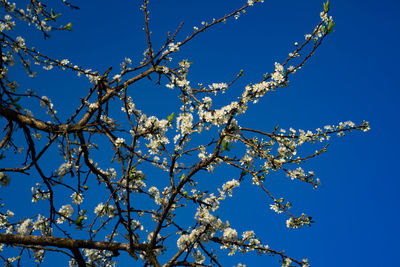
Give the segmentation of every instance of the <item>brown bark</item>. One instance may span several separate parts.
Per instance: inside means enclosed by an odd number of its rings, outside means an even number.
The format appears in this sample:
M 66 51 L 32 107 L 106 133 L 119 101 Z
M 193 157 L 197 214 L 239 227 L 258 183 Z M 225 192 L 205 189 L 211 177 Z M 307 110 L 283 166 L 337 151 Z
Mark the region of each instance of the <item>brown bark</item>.
M 103 250 L 106 250 L 115 252 L 123 250 L 128 252 L 133 251 L 143 251 L 147 249 L 147 245 L 143 244 L 134 243 L 132 248 L 129 243 L 125 243 L 109 242 L 101 241 L 81 240 L 64 238 L 47 236 L 22 235 L 10 234 L 6 234 L 0 233 L 0 243 L 12 245 L 27 245 L 50 246 L 67 249 L 71 250 L 83 248 Z

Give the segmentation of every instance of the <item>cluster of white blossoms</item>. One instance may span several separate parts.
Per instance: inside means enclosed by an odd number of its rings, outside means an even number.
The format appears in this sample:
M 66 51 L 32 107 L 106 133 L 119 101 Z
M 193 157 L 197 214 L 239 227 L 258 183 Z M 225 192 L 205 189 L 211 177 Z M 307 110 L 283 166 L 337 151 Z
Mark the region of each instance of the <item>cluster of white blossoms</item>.
M 317 128 L 314 132 L 309 130 L 306 131 L 301 129 L 297 131 L 292 128 L 287 131 L 281 128 L 276 134 L 277 128 L 274 132 L 274 134 L 269 136 L 270 141 L 258 140 L 255 136 L 251 141 L 246 143 L 247 150 L 240 162 L 242 166 L 249 168 L 253 167 L 256 159 L 264 159 L 261 170 L 266 174 L 268 174 L 269 170 L 276 170 L 280 169 L 284 170 L 291 179 L 298 179 L 311 184 L 316 188 L 320 182 L 318 178 L 314 179 L 314 172 L 310 171 L 307 173 L 300 167 L 293 170 L 283 168 L 283 165 L 293 163 L 300 163 L 303 159 L 297 155 L 299 147 L 305 143 L 311 143 L 327 141 L 329 140 L 331 134 L 335 133 L 339 136 L 343 135 L 348 131 L 356 130 L 367 131 L 370 129 L 368 122 L 363 121 L 363 124 L 356 126 L 352 121 L 347 121 L 345 122 L 340 122 L 338 126 L 332 125 L 327 125 L 323 129 Z M 316 151 L 313 156 L 315 156 L 326 151 L 325 147 Z M 273 156 L 271 153 L 275 145 L 277 148 L 277 155 Z M 253 180 L 254 184 L 259 185 L 259 179 L 255 177 Z
M 200 223 L 200 225 L 205 226 L 207 226 L 207 233 L 205 233 L 208 239 L 212 237 L 219 230 L 223 230 L 227 227 L 226 226 L 219 218 L 213 215 L 209 212 L 209 209 L 201 207 L 198 207 L 195 217 L 196 221 Z
M 123 138 L 118 138 L 115 140 L 115 144 L 117 148 L 121 147 L 125 142 L 125 139 Z
M 16 261 L 17 259 L 18 258 L 14 256 L 12 257 L 7 258 L 7 263 L 12 263 Z
M 111 267 L 116 266 L 116 262 L 112 260 L 113 253 L 111 251 L 105 250 L 87 249 L 83 249 L 83 251 L 85 255 L 87 260 L 87 264 L 90 266 L 98 266 Z M 69 267 L 70 266 L 76 266 L 75 262 L 70 261 Z
M 46 96 L 42 96 L 40 103 L 40 106 L 43 108 L 48 108 L 47 113 L 48 114 L 53 117 L 55 116 L 57 112 L 54 108 L 54 106 L 50 99 Z
M 161 120 L 154 116 L 147 117 L 144 113 L 139 119 L 137 133 L 143 135 L 146 140 L 149 140 L 149 143 L 145 145 L 148 147 L 150 154 L 154 155 L 159 153 L 160 146 L 164 145 L 169 144 L 169 140 L 166 136 L 170 122 L 168 120 L 162 119 Z M 131 131 L 131 134 L 135 134 L 135 132 Z
M 55 174 L 61 178 L 63 178 L 64 175 L 69 172 L 72 167 L 72 163 L 70 162 L 65 162 L 60 165 L 58 169 L 55 173 Z
M 199 264 L 203 264 L 206 259 L 205 255 L 203 255 L 199 249 L 194 249 L 193 253 L 192 251 L 192 256 L 196 263 Z
M 66 218 L 70 218 L 73 215 L 74 211 L 74 210 L 71 205 L 67 204 L 68 205 L 63 205 L 59 210 L 58 212 L 60 216 L 58 217 L 56 221 L 59 224 L 63 224 L 61 223 L 65 222 Z
M 171 52 L 175 52 L 179 51 L 179 47 L 180 43 L 179 41 L 177 44 L 172 43 L 168 44 L 169 51 Z
M 41 232 L 41 235 L 46 236 L 52 236 L 53 232 L 53 230 L 50 225 L 49 220 L 40 214 L 39 213 L 35 222 L 33 222 L 32 229 L 33 231 L 37 231 L 36 230 Z
M 71 194 L 72 202 L 73 204 L 80 205 L 83 201 L 83 197 L 82 193 L 73 192 L 72 196 Z
M 115 125 L 115 121 L 111 118 L 105 115 L 101 115 L 100 118 L 100 120 L 109 126 L 113 126 Z
M 32 225 L 32 219 L 29 218 L 27 219 L 22 223 L 21 223 L 17 229 L 17 231 L 19 234 L 26 235 L 30 233 Z
M 124 62 L 123 61 L 120 65 L 122 71 L 127 69 L 127 66 L 132 64 L 132 59 L 125 57 Z
M 270 207 L 270 209 L 274 211 L 279 214 L 283 212 L 280 208 L 280 205 L 277 203 L 273 204 L 271 204 Z
M 134 114 L 134 113 L 136 109 L 135 110 L 135 105 L 130 96 L 128 96 L 126 100 L 126 108 L 125 106 L 121 107 L 121 109 L 123 112 L 127 112 L 130 115 Z
M 186 75 L 192 63 L 190 62 L 186 59 L 182 60 L 182 61 L 178 63 L 179 67 L 178 72 L 180 75 Z M 164 66 L 163 70 L 165 68 Z M 168 68 L 167 71 L 168 73 Z
M 124 189 L 123 188 L 122 192 L 125 192 L 125 188 L 129 187 L 129 189 L 134 191 L 135 192 L 139 192 L 137 191 L 142 190 L 147 187 L 146 183 L 144 181 L 144 173 L 140 170 L 138 170 L 134 168 L 135 169 L 132 169 L 129 175 L 129 181 L 128 181 L 125 179 L 122 180 L 121 184 Z M 127 182 L 129 182 L 129 186 L 127 186 Z
M 307 175 L 304 170 L 300 167 L 299 167 L 294 170 L 288 170 L 287 172 L 287 176 L 289 176 L 292 180 L 297 179 L 303 180 L 304 181 L 308 181 L 314 176 L 314 172 L 313 171 L 309 171 Z M 315 184 L 316 182 L 315 188 L 320 182 L 318 178 L 317 178 Z
M 78 72 L 78 76 L 85 74 L 85 75 L 89 80 L 89 82 L 96 85 L 100 79 L 101 77 L 98 73 L 97 71 L 92 71 L 92 69 L 86 69 L 81 71 L 80 69 Z
M 135 220 L 131 220 L 131 225 L 133 230 L 137 230 L 137 229 L 141 231 L 145 230 L 144 229 L 144 227 L 139 221 Z
M 240 163 L 242 165 L 246 167 L 246 168 L 250 168 L 253 165 L 254 161 L 254 157 L 256 157 L 254 150 L 247 148 L 245 155 L 241 158 Z
M 321 24 L 315 28 L 312 34 L 306 34 L 305 37 L 306 40 L 311 40 L 312 38 L 315 42 L 316 41 L 322 37 L 327 33 L 329 33 L 332 31 L 334 24 L 332 16 L 328 16 L 329 6 L 329 1 L 326 3 L 324 3 L 324 11 L 320 12 L 320 14 Z
M 208 86 L 211 92 L 213 92 L 216 96 L 217 92 L 222 91 L 220 92 L 225 93 L 225 91 L 228 87 L 228 84 L 224 83 L 214 83 Z
M 271 78 L 276 84 L 277 85 L 282 84 L 280 83 L 284 82 L 284 70 L 283 66 L 279 63 L 275 62 L 275 71 L 272 73 Z
M 233 189 L 240 186 L 240 182 L 234 179 L 230 181 L 228 181 L 222 185 L 222 189 L 218 189 L 219 194 L 217 196 L 213 193 L 209 193 L 207 197 L 202 200 L 202 201 L 208 205 L 208 209 L 212 211 L 215 211 L 219 209 L 220 205 L 221 202 L 226 199 L 226 196 L 232 197 L 233 193 Z M 192 190 L 192 197 L 194 198 L 198 197 L 198 195 L 196 190 Z
M 177 127 L 176 125 L 177 131 L 180 130 L 182 135 L 183 136 L 192 133 L 193 121 L 193 115 L 190 113 L 180 113 L 176 121 Z
M 90 111 L 91 110 L 92 111 L 93 110 L 97 110 L 95 109 L 99 108 L 99 106 L 97 102 L 93 103 L 87 103 L 87 105 Z
M 223 245 L 219 248 L 223 249 L 227 249 L 230 250 L 229 255 L 234 255 L 238 250 L 242 253 L 246 253 L 250 251 L 256 251 L 261 254 L 264 253 L 269 253 L 269 246 L 267 245 L 262 245 L 260 240 L 255 235 L 254 231 L 247 231 L 243 232 L 241 238 L 239 238 L 235 232 L 230 230 L 226 232 L 232 235 L 233 239 L 224 238 L 224 240 Z
M 41 185 L 40 183 L 36 183 L 36 187 L 31 187 L 32 195 L 32 202 L 34 203 L 39 201 L 40 200 L 46 200 L 50 198 L 50 192 L 46 191 L 43 190 Z
M 99 172 L 106 176 L 108 177 L 106 178 L 113 180 L 117 177 L 117 173 L 115 169 L 113 168 L 106 169 L 106 171 L 102 170 L 98 168 Z
M 20 36 L 17 36 L 16 39 L 17 42 L 19 47 L 22 48 L 26 48 L 26 46 L 25 39 Z
M 205 102 L 198 106 L 198 115 L 200 119 L 207 123 L 218 126 L 222 125 L 227 123 L 235 113 L 240 114 L 245 112 L 245 108 L 248 108 L 244 105 L 242 105 L 236 101 L 231 102 L 229 105 L 224 106 L 219 109 L 211 110 L 211 106 L 212 102 L 207 97 L 202 100 Z M 237 124 L 234 118 L 231 122 L 232 125 Z
M 286 222 L 286 226 L 289 228 L 299 228 L 303 226 L 303 225 L 307 225 L 310 226 L 311 222 L 311 218 L 306 216 L 304 213 L 299 217 L 293 217 L 289 218 Z
M 174 44 L 176 43 L 169 43 L 168 46 L 168 50 L 165 52 L 177 52 L 179 51 L 179 47 L 181 43 L 179 41 L 178 43 Z
M 196 221 L 201 225 L 191 231 L 190 234 L 182 234 L 177 241 L 177 245 L 179 249 L 186 249 L 192 245 L 197 249 L 198 244 L 195 242 L 202 242 L 206 243 L 219 231 L 223 231 L 227 226 L 218 218 L 209 213 L 209 209 L 198 207 L 195 217 Z
M 168 159 L 165 157 L 164 157 L 162 162 L 160 162 L 160 159 L 156 154 L 153 159 L 152 165 L 157 167 L 165 171 L 169 171 L 168 164 Z
M 237 231 L 236 230 L 229 227 L 225 229 L 223 233 L 223 239 L 229 241 L 237 241 L 238 237 Z
M 192 63 L 191 63 L 186 59 L 185 59 L 178 63 L 179 67 L 177 71 L 177 73 L 173 72 L 169 72 L 171 71 L 166 67 L 165 66 L 161 67 L 158 68 L 160 68 L 162 72 L 169 80 L 170 82 L 165 86 L 171 89 L 175 88 L 175 86 L 179 87 L 190 95 L 192 93 L 192 89 L 190 85 L 189 86 L 190 82 L 186 79 L 188 72 L 189 69 Z
M 283 199 L 285 198 L 281 198 L 279 199 L 274 199 L 274 201 L 275 203 L 270 205 L 270 209 L 274 211 L 279 214 L 283 212 L 285 209 L 285 211 L 290 208 L 291 208 L 291 204 L 288 200 L 286 203 L 287 204 L 283 204 L 285 200 Z
M 255 2 L 256 3 L 262 3 L 265 1 L 263 0 L 248 0 L 247 3 L 249 6 L 253 6 Z
M 35 259 L 35 263 L 36 262 L 39 264 L 43 263 L 45 250 L 41 249 L 33 249 L 34 253 L 33 255 Z
M 95 215 L 100 217 L 107 216 L 110 218 L 114 218 L 116 214 L 116 207 L 112 205 L 108 204 L 104 205 L 101 201 L 95 208 L 94 211 Z
M 174 75 L 170 75 L 169 80 L 170 78 L 170 83 L 166 84 L 166 88 L 167 87 L 171 89 L 175 88 L 175 86 L 179 87 L 180 88 L 189 94 L 191 94 L 192 87 L 189 85 L 191 83 L 185 77 L 186 75 L 181 76 L 183 77 L 177 77 Z
M 7 31 L 8 31 L 12 30 L 15 26 L 16 25 L 14 20 L 12 20 L 12 17 L 8 14 L 7 13 L 4 17 L 4 21 L 3 19 L 0 23 L 0 32 Z
M 233 191 L 233 189 L 240 186 L 240 184 L 238 180 L 234 179 L 233 180 L 226 182 L 222 187 L 223 190 L 222 191 L 220 190 L 221 195 L 223 192 L 228 194 L 228 196 L 232 197 Z
M 278 87 L 286 85 L 286 81 L 284 73 L 285 71 L 283 67 L 279 62 L 275 62 L 275 69 L 271 76 L 271 81 L 263 81 L 253 85 L 247 85 L 244 92 L 242 96 L 241 102 L 246 106 L 249 101 L 253 101 L 253 103 L 257 103 L 261 97 L 263 97 L 266 93 L 275 89 Z M 246 110 L 245 108 L 242 109 Z
M 5 214 L 1 213 L 0 214 L 0 229 L 6 229 L 10 226 L 9 219 L 13 217 L 14 215 L 14 213 L 12 211 L 8 210 L 7 211 Z
M 292 262 L 292 260 L 288 258 L 285 258 L 282 264 L 282 267 L 290 267 Z
M 206 149 L 205 146 L 201 146 L 199 147 L 199 151 L 198 155 L 199 159 L 203 161 L 207 159 L 209 156 L 207 152 L 206 153 Z
M 162 204 L 161 202 L 160 193 L 157 187 L 153 186 L 149 188 L 148 191 L 151 196 L 154 200 L 157 205 L 161 205 Z

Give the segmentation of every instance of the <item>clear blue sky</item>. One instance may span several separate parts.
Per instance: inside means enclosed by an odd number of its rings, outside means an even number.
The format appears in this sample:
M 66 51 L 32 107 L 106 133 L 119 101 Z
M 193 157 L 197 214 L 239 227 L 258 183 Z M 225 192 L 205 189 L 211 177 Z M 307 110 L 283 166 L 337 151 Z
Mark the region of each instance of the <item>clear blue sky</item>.
M 250 185 L 241 185 L 242 193 L 237 194 L 223 206 L 222 214 L 237 213 L 230 222 L 239 230 L 253 229 L 263 241 L 278 250 L 285 250 L 293 257 L 310 259 L 311 266 L 394 266 L 399 248 L 400 232 L 396 222 L 400 219 L 398 191 L 400 184 L 398 170 L 400 165 L 396 155 L 399 150 L 399 90 L 398 75 L 400 23 L 399 2 L 392 0 L 373 1 L 349 0 L 331 0 L 331 14 L 336 22 L 335 32 L 327 38 L 316 54 L 301 71 L 292 76 L 290 86 L 269 94 L 256 105 L 252 105 L 244 120 L 245 126 L 270 131 L 277 125 L 285 128 L 312 129 L 349 120 L 360 123 L 364 120 L 370 121 L 371 129 L 368 133 L 355 132 L 342 138 L 333 138 L 326 154 L 309 162 L 307 168 L 313 169 L 321 180 L 321 186 L 316 191 L 301 183 L 281 181 L 289 179 L 283 175 L 273 177 L 271 184 L 273 191 L 287 197 L 294 205 L 293 209 L 299 213 L 305 212 L 317 222 L 310 227 L 297 230 L 286 229 L 285 218 L 269 210 L 269 202 Z M 272 1 L 266 0 L 263 4 L 255 6 L 237 20 L 231 20 L 212 29 L 181 50 L 179 57 L 194 63 L 188 77 L 191 83 L 228 82 L 239 70 L 244 69 L 244 84 L 260 80 L 264 72 L 272 72 L 274 62 L 282 62 L 293 47 L 293 43 L 303 41 L 305 33 L 310 33 L 318 22 L 323 2 L 319 0 L 300 1 L 290 0 Z M 140 62 L 146 43 L 143 28 L 143 17 L 137 1 L 99 1 L 79 1 L 80 10 L 62 12 L 73 25 L 73 32 L 54 32 L 52 37 L 44 42 L 35 40 L 38 50 L 60 59 L 67 58 L 74 63 L 104 72 L 111 65 L 116 69 L 126 56 Z M 168 31 L 174 31 L 182 20 L 186 24 L 176 41 L 182 39 L 204 20 L 209 21 L 241 6 L 245 2 L 236 0 L 200 1 L 176 0 L 161 1 L 153 0 L 150 4 L 150 23 L 156 48 L 164 42 Z M 62 118 L 62 110 L 72 110 L 80 101 L 73 97 L 80 92 L 86 92 L 87 86 L 83 79 L 65 80 L 66 75 L 55 72 L 50 76 L 27 83 L 40 93 L 50 96 Z M 133 90 L 139 109 L 165 118 L 172 112 L 175 93 L 164 87 L 154 88 L 149 82 Z M 231 266 L 236 262 L 245 263 L 249 266 L 278 266 L 277 258 L 254 256 L 239 257 L 226 259 L 226 266 Z M 0 188 L 0 194 L 9 194 L 18 188 L 14 181 L 8 188 Z M 235 87 L 232 95 L 241 93 L 242 87 Z M 27 33 L 32 38 L 40 36 Z

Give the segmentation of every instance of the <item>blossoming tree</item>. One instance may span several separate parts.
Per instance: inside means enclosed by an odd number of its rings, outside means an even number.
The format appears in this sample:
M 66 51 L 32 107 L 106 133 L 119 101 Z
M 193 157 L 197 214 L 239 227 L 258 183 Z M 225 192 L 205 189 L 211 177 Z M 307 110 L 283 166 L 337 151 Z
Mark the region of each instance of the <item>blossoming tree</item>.
M 291 210 L 291 203 L 271 193 L 266 178 L 271 171 L 277 171 L 293 180 L 298 180 L 317 188 L 319 181 L 312 171 L 305 171 L 300 165 L 326 151 L 326 145 L 317 145 L 328 141 L 331 135 L 341 135 L 355 130 L 368 131 L 368 122 L 357 125 L 350 121 L 313 130 L 282 129 L 274 126 L 270 129 L 253 129 L 239 124 L 239 116 L 245 116 L 248 106 L 256 103 L 269 92 L 287 86 L 290 76 L 300 70 L 334 28 L 334 22 L 329 13 L 329 1 L 323 5 L 320 21 L 302 42 L 295 43 L 286 60 L 275 64 L 273 70 L 243 88 L 237 88 L 237 81 L 243 76 L 243 72 L 236 74 L 231 81 L 193 86 L 187 78 L 191 64 L 187 59 L 177 63 L 173 59 L 180 49 L 215 25 L 236 19 L 249 8 L 264 1 L 249 0 L 241 7 L 221 17 L 195 26 L 186 38 L 179 37 L 184 28 L 182 23 L 160 48 L 153 45 L 149 25 L 148 0 L 143 1 L 144 26 L 147 49 L 140 64 L 126 58 L 117 72 L 111 68 L 104 72 L 87 69 L 71 63 L 68 59 L 55 59 L 30 46 L 23 33 L 18 33 L 18 24 L 30 24 L 48 38 L 53 30 L 72 30 L 72 24 L 60 25 L 57 20 L 61 16 L 39 0 L 30 0 L 25 8 L 4 0 L 0 0 L 3 15 L 0 19 L 1 52 L 0 101 L 1 128 L 0 151 L 0 178 L 2 195 L 14 193 L 7 191 L 7 185 L 18 176 L 30 175 L 19 184 L 32 190 L 32 203 L 27 214 L 13 213 L 13 204 L 2 201 L 0 213 L 0 259 L 6 266 L 31 260 L 38 263 L 46 262 L 46 255 L 60 253 L 71 266 L 112 266 L 118 263 L 118 256 L 128 255 L 132 261 L 148 266 L 224 266 L 224 261 L 217 257 L 219 253 L 235 254 L 236 252 L 274 255 L 283 266 L 309 266 L 307 259 L 295 259 L 278 248 L 270 247 L 251 230 L 240 233 L 219 212 L 221 203 L 239 189 L 240 183 L 253 183 L 255 190 L 262 190 L 273 212 L 286 214 L 288 228 L 298 228 L 312 223 L 311 216 Z M 34 77 L 41 71 L 56 69 L 73 72 L 87 77 L 92 84 L 85 92 L 80 92 L 81 102 L 66 119 L 60 118 L 55 107 L 47 96 L 19 87 L 11 69 L 17 61 L 25 68 L 27 75 Z M 130 93 L 137 83 L 148 77 L 152 85 L 168 87 L 178 93 L 181 105 L 166 118 L 159 118 L 138 109 Z M 226 180 L 214 179 L 213 189 L 204 190 L 202 176 L 206 173 L 212 174 L 216 168 L 225 168 L 236 171 L 237 178 Z M 219 106 L 213 104 L 214 97 L 233 88 L 239 92 L 235 101 Z M 318 149 L 312 154 L 297 153 L 305 143 L 313 143 Z M 55 160 L 59 158 L 65 163 L 49 168 L 48 158 Z M 160 169 L 160 177 L 149 176 L 153 168 Z M 63 0 L 67 8 L 79 9 L 72 4 Z M 32 112 L 32 108 L 41 105 L 42 111 Z M 100 148 L 97 143 L 113 149 Z

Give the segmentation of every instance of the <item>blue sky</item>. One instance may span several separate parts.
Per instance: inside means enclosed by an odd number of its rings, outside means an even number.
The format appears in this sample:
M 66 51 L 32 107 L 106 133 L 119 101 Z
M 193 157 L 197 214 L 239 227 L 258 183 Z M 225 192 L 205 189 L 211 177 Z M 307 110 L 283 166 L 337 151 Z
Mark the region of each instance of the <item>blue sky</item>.
M 301 183 L 291 182 L 283 175 L 271 177 L 271 188 L 295 204 L 293 210 L 311 215 L 316 222 L 312 227 L 293 231 L 285 227 L 286 216 L 278 215 L 269 210 L 269 202 L 250 185 L 243 184 L 237 194 L 222 207 L 222 214 L 236 213 L 230 223 L 241 230 L 253 229 L 263 241 L 278 250 L 285 250 L 293 257 L 310 259 L 311 266 L 393 266 L 399 246 L 400 233 L 396 224 L 399 219 L 398 211 L 399 165 L 397 157 L 399 124 L 398 52 L 400 19 L 398 12 L 400 4 L 396 1 L 331 0 L 331 14 L 336 22 L 335 32 L 329 36 L 304 68 L 291 78 L 289 87 L 281 88 L 265 97 L 260 103 L 251 106 L 243 121 L 246 127 L 270 131 L 277 125 L 283 128 L 312 129 L 349 120 L 360 123 L 364 120 L 370 121 L 371 129 L 368 133 L 355 132 L 344 137 L 332 139 L 327 153 L 307 163 L 307 167 L 314 170 L 322 182 L 317 191 Z M 265 72 L 273 71 L 274 62 L 282 62 L 293 48 L 293 42 L 304 40 L 304 34 L 311 32 L 319 20 L 319 13 L 322 9 L 322 1 L 313 0 L 305 1 L 266 1 L 262 4 L 255 6 L 237 20 L 231 20 L 212 29 L 195 39 L 178 54 L 178 58 L 187 58 L 193 63 L 188 79 L 194 84 L 230 81 L 242 68 L 244 72 L 243 84 L 260 80 Z M 126 56 L 140 62 L 146 43 L 143 28 L 143 17 L 136 2 L 117 0 L 112 2 L 100 0 L 94 4 L 82 1 L 79 11 L 64 11 L 65 22 L 72 21 L 74 31 L 54 33 L 50 39 L 43 42 L 38 34 L 26 33 L 42 52 L 58 58 L 68 58 L 74 63 L 104 72 L 111 65 L 116 69 Z M 173 31 L 183 20 L 185 24 L 176 41 L 183 39 L 202 21 L 216 18 L 242 5 L 244 1 L 220 0 L 187 1 L 181 0 L 157 1 L 150 1 L 150 23 L 155 47 L 164 42 L 168 31 Z M 54 72 L 36 80 L 22 82 L 22 86 L 31 86 L 51 98 L 59 111 L 72 109 L 80 103 L 75 94 L 87 90 L 88 83 L 71 75 Z M 177 110 L 175 94 L 168 88 L 154 86 L 146 81 L 133 91 L 139 108 L 162 118 Z M 231 266 L 236 262 L 245 263 L 249 266 L 277 266 L 277 258 L 240 255 L 236 258 L 226 256 L 226 266 Z M 241 93 L 244 87 L 236 86 L 227 98 Z M 6 194 L 18 188 L 15 183 L 1 190 L 10 190 Z M 220 98 L 218 104 L 228 103 L 229 99 Z

